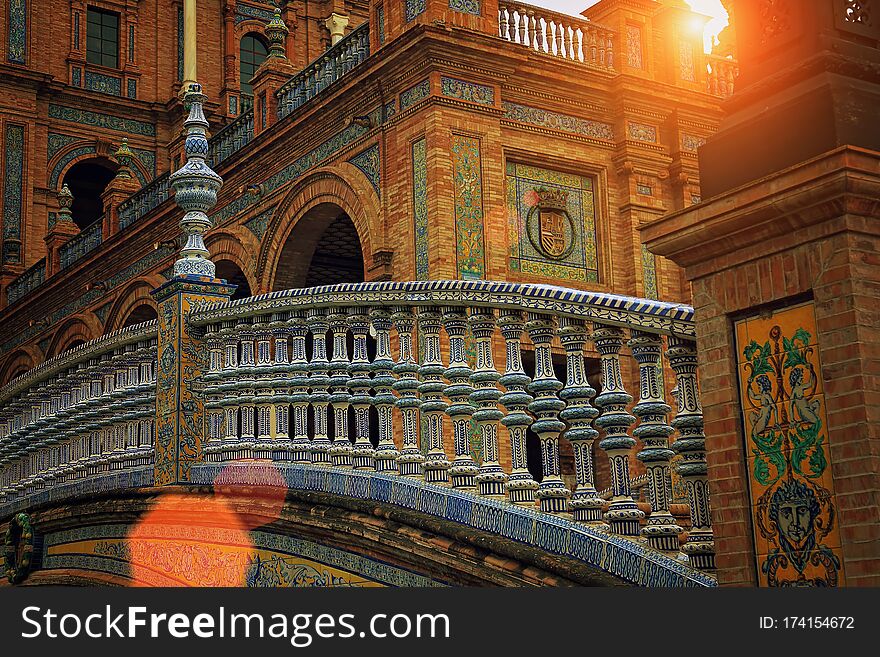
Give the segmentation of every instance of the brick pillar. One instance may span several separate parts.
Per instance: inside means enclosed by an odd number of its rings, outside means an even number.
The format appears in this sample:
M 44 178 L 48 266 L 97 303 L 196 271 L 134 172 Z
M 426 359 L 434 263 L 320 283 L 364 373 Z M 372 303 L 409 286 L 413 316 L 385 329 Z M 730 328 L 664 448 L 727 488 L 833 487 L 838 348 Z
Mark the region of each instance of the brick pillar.
M 672 214 L 641 229 L 647 248 L 682 265 L 693 287 L 710 490 L 720 585 L 784 585 L 879 586 L 880 580 L 880 315 L 877 308 L 880 273 L 880 129 L 871 116 L 880 100 L 880 84 L 866 72 L 880 62 L 880 28 L 845 10 L 845 4 L 808 0 L 797 14 L 782 16 L 770 37 L 756 3 L 740 0 L 735 6 L 742 75 L 719 131 L 699 152 L 704 203 Z
M 158 369 L 157 374 L 155 484 L 161 486 L 188 482 L 191 464 L 201 461 L 203 444 L 206 436 L 204 402 L 196 390 L 197 382 L 202 372 L 207 366 L 207 348 L 202 339 L 202 332 L 189 325 L 185 317 L 190 311 L 206 304 L 227 302 L 236 287 L 221 280 L 195 276 L 176 276 L 152 292 L 158 306 L 159 327 L 158 334 Z

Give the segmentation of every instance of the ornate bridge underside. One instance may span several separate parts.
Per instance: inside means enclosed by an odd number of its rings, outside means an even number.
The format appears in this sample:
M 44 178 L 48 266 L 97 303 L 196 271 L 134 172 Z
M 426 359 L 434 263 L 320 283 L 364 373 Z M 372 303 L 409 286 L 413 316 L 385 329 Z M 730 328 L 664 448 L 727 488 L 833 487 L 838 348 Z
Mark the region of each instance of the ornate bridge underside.
M 633 541 L 556 516 L 399 476 L 295 464 L 251 463 L 195 466 L 194 479 L 205 484 L 171 488 L 142 487 L 70 499 L 66 504 L 47 504 L 29 513 L 34 524 L 40 527 L 33 568 L 24 585 L 75 584 L 238 586 L 434 586 L 459 585 L 550 586 L 592 585 L 714 586 L 713 578 Z M 88 487 L 97 490 L 125 483 L 136 485 L 152 478 L 151 468 L 96 476 Z M 58 488 L 27 500 L 29 506 L 74 492 Z

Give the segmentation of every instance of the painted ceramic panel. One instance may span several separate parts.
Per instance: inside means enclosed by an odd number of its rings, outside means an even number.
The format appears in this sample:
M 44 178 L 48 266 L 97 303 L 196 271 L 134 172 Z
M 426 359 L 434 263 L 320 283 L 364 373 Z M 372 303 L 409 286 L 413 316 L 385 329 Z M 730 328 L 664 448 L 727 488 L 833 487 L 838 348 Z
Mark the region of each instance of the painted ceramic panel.
M 510 241 L 510 270 L 550 277 L 593 282 L 598 281 L 598 261 L 596 237 L 593 181 L 587 177 L 509 162 L 506 167 L 507 200 Z
M 736 322 L 740 396 L 742 406 L 759 582 L 761 586 L 839 586 L 845 584 L 830 459 L 826 416 L 813 303 L 809 302 L 776 311 L 769 316 L 748 318 Z
M 413 190 L 413 203 L 414 223 L 416 280 L 427 280 L 429 271 L 428 250 L 428 219 L 427 196 L 427 155 L 426 140 L 422 138 L 412 144 Z
M 483 201 L 481 169 L 480 142 L 477 138 L 453 134 L 452 146 L 455 199 L 456 254 L 458 278 L 467 280 L 480 279 L 485 276 L 485 268 L 483 214 Z
M 7 123 L 4 135 L 4 189 L 2 206 L 3 210 L 3 238 L 2 261 L 6 263 L 21 263 L 21 231 L 23 204 L 24 159 L 25 137 L 25 127 L 19 124 Z
M 44 561 L 45 568 L 83 568 L 102 571 L 134 579 L 137 583 L 158 586 L 342 587 L 437 586 L 431 579 L 360 555 L 291 536 L 232 528 L 188 526 L 162 524 L 134 528 L 124 525 L 91 526 L 57 532 L 47 537 Z

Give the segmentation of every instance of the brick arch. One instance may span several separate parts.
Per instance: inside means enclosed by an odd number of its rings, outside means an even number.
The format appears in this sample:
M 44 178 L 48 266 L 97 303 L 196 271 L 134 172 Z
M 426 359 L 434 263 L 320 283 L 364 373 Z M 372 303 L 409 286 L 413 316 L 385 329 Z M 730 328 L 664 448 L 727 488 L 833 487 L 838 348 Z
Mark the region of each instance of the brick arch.
M 39 360 L 30 350 L 34 349 L 25 347 L 18 350 L 8 357 L 0 370 L 0 385 L 5 385 L 18 376 L 32 369 L 38 364 Z
M 161 284 L 162 280 L 146 279 L 140 279 L 131 283 L 119 293 L 107 316 L 104 333 L 108 333 L 121 328 L 132 311 L 143 305 L 148 305 L 154 308 L 158 312 L 158 308 L 150 292 Z
M 116 163 L 111 157 L 98 154 L 95 142 L 80 141 L 74 143 L 54 156 L 50 161 L 48 181 L 50 191 L 59 191 L 60 183 L 66 174 L 72 167 L 80 162 L 95 159 L 101 159 Z M 133 157 L 131 167 L 136 177 L 142 186 L 147 185 L 152 177 L 152 172 L 148 170 L 138 157 Z
M 274 290 L 280 257 L 284 246 L 302 219 L 313 213 L 322 213 L 334 206 L 349 216 L 356 229 L 364 259 L 364 272 L 369 272 L 372 262 L 373 244 L 385 244 L 379 199 L 375 191 L 362 175 L 352 175 L 353 167 L 325 167 L 314 172 L 293 184 L 277 208 L 264 234 L 258 261 L 258 275 L 262 290 Z
M 258 287 L 259 279 L 257 272 L 257 264 L 253 254 L 259 251 L 259 243 L 254 239 L 249 239 L 233 232 L 227 231 L 219 231 L 207 235 L 205 241 L 210 254 L 210 259 L 216 263 L 223 260 L 227 260 L 235 264 L 242 272 L 247 280 L 248 284 L 253 295 L 259 294 L 266 290 Z M 250 232 L 245 229 L 241 235 Z
M 90 314 L 80 314 L 69 319 L 60 325 L 54 334 L 46 353 L 46 360 L 61 353 L 72 343 L 80 340 L 86 343 L 102 334 L 102 328 L 97 317 Z

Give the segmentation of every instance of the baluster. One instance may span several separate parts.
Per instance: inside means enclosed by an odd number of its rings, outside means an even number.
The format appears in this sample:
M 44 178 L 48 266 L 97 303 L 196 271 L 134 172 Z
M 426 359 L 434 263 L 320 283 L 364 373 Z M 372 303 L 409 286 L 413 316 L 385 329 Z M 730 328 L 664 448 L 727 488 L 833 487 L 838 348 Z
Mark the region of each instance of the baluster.
M 97 462 L 99 467 L 91 473 L 93 474 L 109 470 L 110 457 L 114 448 L 115 434 L 115 427 L 112 421 L 113 417 L 113 409 L 111 411 L 112 397 L 115 387 L 115 368 L 112 362 L 113 354 L 105 353 L 100 358 L 101 362 L 102 384 L 101 400 L 93 414 L 94 420 L 100 432 L 100 449 Z
M 204 447 L 205 461 L 213 464 L 221 459 L 221 448 L 223 440 L 223 397 L 219 387 L 222 380 L 223 362 L 223 338 L 220 332 L 220 324 L 209 324 L 205 331 L 205 343 L 208 348 L 208 369 L 203 378 L 205 385 L 205 411 L 208 416 L 208 441 Z
M 535 378 L 526 388 L 536 397 L 527 408 L 537 417 L 531 428 L 540 438 L 543 464 L 543 477 L 536 495 L 542 511 L 554 513 L 560 513 L 566 510 L 571 493 L 561 479 L 559 461 L 559 435 L 566 426 L 557 417 L 566 404 L 556 395 L 564 385 L 556 378 L 552 362 L 551 343 L 556 330 L 556 321 L 554 316 L 536 313 L 528 313 L 527 329 L 535 348 Z
M 123 469 L 123 461 L 125 457 L 125 436 L 127 425 L 127 418 L 124 410 L 128 404 L 129 394 L 127 377 L 128 371 L 128 363 L 122 349 L 120 348 L 115 350 L 114 354 L 111 359 L 114 365 L 115 373 L 114 388 L 111 394 L 111 402 L 108 406 L 112 423 L 110 430 L 112 437 L 111 445 L 112 451 L 108 458 L 108 469 L 113 470 Z
M 270 333 L 274 357 L 269 368 L 272 391 L 270 414 L 273 438 L 270 442 L 271 448 L 267 458 L 277 461 L 290 460 L 291 454 L 290 423 L 291 377 L 288 342 L 289 330 L 286 313 L 273 313 L 267 328 Z
M 584 31 L 578 27 L 573 37 L 575 39 L 575 43 L 574 47 L 575 55 L 574 59 L 578 61 L 583 63 L 585 59 L 583 50 L 584 40 Z
M 523 313 L 516 311 L 505 311 L 499 318 L 499 326 L 506 342 L 506 366 L 505 373 L 499 380 L 506 390 L 499 400 L 508 413 L 500 422 L 507 428 L 511 449 L 512 470 L 506 484 L 509 500 L 513 503 L 532 506 L 535 499 L 535 492 L 539 487 L 528 470 L 526 444 L 527 429 L 532 423 L 532 417 L 525 411 L 534 398 L 525 391 L 531 381 L 524 371 L 521 356 L 521 338 L 525 325 Z
M 309 330 L 305 316 L 302 311 L 293 311 L 287 322 L 287 332 L 292 336 L 291 343 L 291 358 L 287 369 L 293 376 L 289 382 L 291 394 L 288 399 L 292 406 L 293 414 L 293 436 L 290 446 L 290 459 L 297 463 L 308 463 L 312 461 L 314 446 L 310 440 L 308 433 L 308 412 L 310 397 L 308 391 L 310 383 L 309 374 L 309 365 L 306 352 L 306 337 Z M 286 405 L 284 410 L 289 409 Z
M 341 467 L 351 467 L 352 461 L 352 444 L 349 438 L 348 427 L 348 409 L 350 402 L 350 395 L 348 391 L 348 374 L 349 360 L 347 350 L 348 319 L 344 310 L 336 309 L 329 316 L 329 323 L 333 338 L 333 353 L 330 362 L 330 384 L 332 391 L 330 398 L 333 407 L 334 417 L 334 439 L 329 452 L 334 466 Z
M 375 469 L 373 460 L 374 450 L 370 440 L 370 428 L 369 411 L 372 401 L 370 394 L 372 386 L 369 374 L 371 368 L 367 351 L 367 336 L 369 329 L 369 318 L 364 308 L 352 308 L 349 312 L 348 318 L 353 337 L 353 352 L 349 371 L 351 375 L 348 385 L 351 394 L 350 401 L 354 409 L 355 423 L 355 441 L 352 451 L 352 464 L 355 469 Z
M 311 391 L 309 400 L 313 410 L 314 424 L 314 435 L 312 440 L 311 451 L 312 462 L 319 465 L 329 465 L 331 461 L 330 453 L 331 443 L 328 434 L 328 410 L 330 399 L 328 392 L 330 380 L 328 375 L 329 367 L 326 345 L 326 335 L 329 327 L 324 309 L 314 308 L 308 311 L 307 318 L 307 324 L 312 337 L 312 357 L 309 364 L 310 371 L 309 384 Z
M 566 351 L 567 367 L 566 385 L 559 395 L 566 402 L 566 407 L 559 416 L 569 425 L 563 436 L 572 444 L 575 463 L 577 487 L 571 499 L 570 506 L 575 520 L 602 525 L 602 508 L 604 503 L 595 489 L 592 455 L 593 444 L 599 433 L 590 425 L 600 413 L 590 402 L 597 393 L 589 383 L 586 374 L 583 349 L 587 339 L 587 331 L 583 320 L 564 316 L 561 321 L 560 338 Z
M 715 569 L 715 548 L 710 511 L 702 411 L 696 374 L 697 370 L 697 353 L 695 344 L 691 341 L 669 336 L 667 354 L 671 367 L 676 374 L 678 411 L 671 424 L 679 433 L 679 438 L 672 443 L 672 449 L 682 457 L 677 466 L 677 471 L 687 487 L 690 509 L 691 529 L 681 551 L 688 556 L 692 566 L 703 569 Z
M 396 381 L 392 373 L 394 362 L 392 358 L 390 341 L 391 315 L 386 308 L 377 307 L 370 309 L 370 317 L 376 340 L 376 354 L 372 365 L 375 394 L 373 402 L 377 410 L 379 439 L 374 455 L 374 467 L 377 472 L 398 472 L 397 459 L 400 454 L 393 440 L 393 409 L 397 399 L 391 391 Z
M 418 411 L 420 404 L 417 393 L 419 386 L 418 377 L 419 365 L 414 361 L 413 352 L 412 334 L 415 321 L 412 309 L 404 305 L 395 308 L 392 318 L 398 334 L 399 358 L 392 371 L 398 377 L 392 388 L 400 394 L 396 404 L 401 412 L 403 435 L 401 453 L 397 461 L 399 473 L 404 476 L 422 477 L 425 458 L 419 448 L 419 433 Z
M 442 417 L 448 405 L 442 400 L 442 394 L 445 387 L 442 377 L 445 371 L 441 358 L 439 337 L 442 315 L 436 307 L 420 307 L 418 314 L 419 329 L 424 337 L 424 352 L 419 372 L 422 381 L 418 389 L 421 399 L 420 411 L 426 419 L 428 431 L 428 451 L 424 465 L 425 481 L 432 483 L 444 483 L 448 481 L 448 471 L 452 464 L 446 458 L 443 440 L 443 430 Z
M 547 53 L 552 54 L 552 29 L 547 19 L 540 18 L 539 39 L 540 51 Z M 549 39 L 548 36 L 548 31 L 549 33 Z
M 477 407 L 473 416 L 478 425 L 482 438 L 483 460 L 476 478 L 480 494 L 485 496 L 504 497 L 504 485 L 507 480 L 507 475 L 500 466 L 498 444 L 498 421 L 503 418 L 503 413 L 497 407 L 501 392 L 496 385 L 501 376 L 496 370 L 492 350 L 492 339 L 495 327 L 495 314 L 491 309 L 472 309 L 469 320 L 473 335 L 476 341 L 476 367 L 470 380 L 475 390 L 470 396 L 470 402 Z
M 243 459 L 252 458 L 255 445 L 255 395 L 256 381 L 254 377 L 256 367 L 254 343 L 254 333 L 250 318 L 243 318 L 238 320 L 237 326 L 241 350 L 241 355 L 238 367 L 236 371 L 237 377 L 236 387 L 239 392 L 239 404 L 241 419 L 241 430 L 240 439 L 236 447 L 234 459 Z
M 563 26 L 557 21 L 553 21 L 554 29 L 554 40 L 555 50 L 554 54 L 559 57 L 565 58 L 563 35 Z
M 444 389 L 444 394 L 451 402 L 445 410 L 453 425 L 455 457 L 449 472 L 453 488 L 474 488 L 476 484 L 475 477 L 479 469 L 471 454 L 470 441 L 470 422 L 475 410 L 469 402 L 469 397 L 475 390 L 469 383 L 472 373 L 465 351 L 465 339 L 468 324 L 464 308 L 458 307 L 445 308 L 443 323 L 449 339 L 449 366 L 445 372 L 445 377 L 451 384 Z
M 142 403 L 139 427 L 138 444 L 135 465 L 140 466 L 150 465 L 153 461 L 154 447 L 155 398 L 156 380 L 156 366 L 157 338 L 138 341 L 139 377 Z
M 669 511 L 672 494 L 670 474 L 670 461 L 674 453 L 668 446 L 669 437 L 673 432 L 673 428 L 667 424 L 667 415 L 671 409 L 665 402 L 662 394 L 660 360 L 663 346 L 660 336 L 632 329 L 629 344 L 633 357 L 639 363 L 640 383 L 640 400 L 633 408 L 633 414 L 640 419 L 639 425 L 633 432 L 633 436 L 643 441 L 643 448 L 636 457 L 644 463 L 647 471 L 649 495 L 652 511 L 642 532 L 651 547 L 660 550 L 675 551 L 679 549 L 678 536 L 682 531 Z
M 219 403 L 224 410 L 225 422 L 225 433 L 217 454 L 213 460 L 231 460 L 238 441 L 239 416 L 238 397 L 235 392 L 238 361 L 238 340 L 234 330 L 236 324 L 232 321 L 222 321 L 220 333 L 224 347 L 224 362 L 220 377 L 221 379 L 216 388 L 223 396 Z
M 566 55 L 567 58 L 573 61 L 577 61 L 576 46 L 576 36 L 574 32 L 574 28 L 568 25 L 564 27 L 564 31 Z
M 143 390 L 140 379 L 139 345 L 136 341 L 125 346 L 125 350 L 127 358 L 129 397 L 128 405 L 131 409 L 128 415 L 125 450 L 125 467 L 133 467 L 137 465 L 138 455 L 138 432 L 140 420 L 142 414 Z
M 528 45 L 529 41 L 527 38 L 527 17 L 523 10 L 519 9 L 517 13 L 518 17 L 519 29 L 518 42 L 523 45 Z
M 506 30 L 507 24 L 507 10 L 505 6 L 499 5 L 498 13 L 499 31 L 498 36 L 507 40 L 509 40 L 509 35 Z
M 605 517 L 612 533 L 628 536 L 639 536 L 640 521 L 645 516 L 631 497 L 630 484 L 629 455 L 636 442 L 626 431 L 635 422 L 635 418 L 627 412 L 626 407 L 633 399 L 623 387 L 619 354 L 623 344 L 624 334 L 621 328 L 595 324 L 593 335 L 593 341 L 601 357 L 602 371 L 602 393 L 595 398 L 595 403 L 603 412 L 595 422 L 596 427 L 604 430 L 606 435 L 599 445 L 608 455 L 612 479 L 613 496 Z
M 255 402 L 256 424 L 256 438 L 254 448 L 254 457 L 259 459 L 272 460 L 274 450 L 274 434 L 272 418 L 274 407 L 274 386 L 271 353 L 272 334 L 269 324 L 271 316 L 262 315 L 257 318 L 258 323 L 254 324 L 256 344 L 256 354 L 255 379 L 256 391 Z
M 539 50 L 539 40 L 538 31 L 540 23 L 538 18 L 537 18 L 532 10 L 527 10 L 527 16 L 529 23 L 531 41 L 525 45 L 535 50 Z

